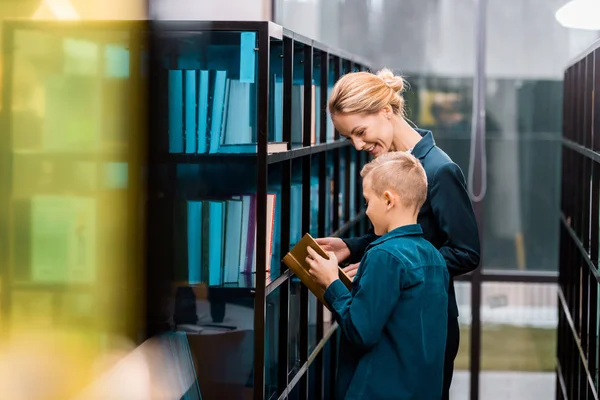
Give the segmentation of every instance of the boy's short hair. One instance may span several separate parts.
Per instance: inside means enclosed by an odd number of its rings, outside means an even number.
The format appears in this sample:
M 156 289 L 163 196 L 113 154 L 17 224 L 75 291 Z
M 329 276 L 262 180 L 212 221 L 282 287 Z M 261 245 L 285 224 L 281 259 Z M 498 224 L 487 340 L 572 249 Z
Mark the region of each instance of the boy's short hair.
M 361 176 L 364 180 L 369 177 L 371 189 L 378 195 L 382 195 L 387 190 L 391 190 L 399 195 L 403 205 L 408 208 L 413 208 L 418 212 L 424 203 L 427 197 L 427 186 L 428 186 L 426 173 L 419 160 L 407 152 L 400 151 L 384 153 L 365 165 L 361 171 Z

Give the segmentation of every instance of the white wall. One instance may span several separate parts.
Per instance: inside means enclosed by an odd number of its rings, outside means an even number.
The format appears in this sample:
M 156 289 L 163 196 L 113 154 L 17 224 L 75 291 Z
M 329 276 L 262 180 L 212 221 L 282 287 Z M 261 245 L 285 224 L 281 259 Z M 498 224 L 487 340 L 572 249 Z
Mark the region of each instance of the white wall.
M 149 0 L 149 8 L 150 18 L 156 20 L 204 20 L 209 21 L 232 20 L 254 20 L 259 21 L 270 20 L 271 14 L 270 0 Z

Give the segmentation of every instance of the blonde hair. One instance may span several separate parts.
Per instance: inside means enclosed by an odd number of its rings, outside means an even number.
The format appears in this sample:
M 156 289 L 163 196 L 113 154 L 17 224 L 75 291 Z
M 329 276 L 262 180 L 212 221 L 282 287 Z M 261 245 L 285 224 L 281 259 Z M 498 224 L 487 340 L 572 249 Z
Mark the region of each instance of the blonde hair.
M 413 208 L 417 213 L 425 202 L 427 197 L 427 189 L 428 185 L 426 173 L 419 160 L 407 152 L 398 151 L 383 154 L 365 165 L 360 172 L 364 182 L 368 176 L 371 188 L 376 195 L 381 196 L 386 190 L 390 190 L 399 195 L 401 203 L 407 208 Z
M 337 81 L 332 90 L 328 104 L 328 108 L 331 115 L 340 114 L 347 114 L 364 113 L 373 114 L 381 111 L 384 107 L 390 106 L 395 115 L 404 116 L 404 99 L 401 94 L 405 86 L 405 82 L 403 78 L 399 76 L 395 76 L 391 70 L 384 68 L 375 74 L 368 72 L 355 72 L 346 74 Z

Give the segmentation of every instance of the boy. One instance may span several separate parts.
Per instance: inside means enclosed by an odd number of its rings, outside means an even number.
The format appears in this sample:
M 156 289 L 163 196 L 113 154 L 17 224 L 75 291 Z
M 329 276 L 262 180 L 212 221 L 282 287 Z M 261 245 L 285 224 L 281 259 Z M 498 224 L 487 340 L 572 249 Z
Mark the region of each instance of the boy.
M 449 275 L 444 258 L 423 236 L 422 228 L 416 222 L 418 213 L 427 196 L 427 178 L 419 160 L 406 152 L 392 152 L 380 156 L 366 165 L 361 172 L 363 180 L 363 194 L 367 203 L 367 214 L 379 238 L 368 247 L 353 283 L 353 289 L 350 293 L 337 276 L 337 260 L 332 252 L 328 261 L 309 248 L 307 260 L 312 278 L 326 289 L 325 300 L 331 308 L 342 332 L 336 390 L 336 399 L 401 400 L 437 400 L 441 399 L 445 348 L 446 343 Z

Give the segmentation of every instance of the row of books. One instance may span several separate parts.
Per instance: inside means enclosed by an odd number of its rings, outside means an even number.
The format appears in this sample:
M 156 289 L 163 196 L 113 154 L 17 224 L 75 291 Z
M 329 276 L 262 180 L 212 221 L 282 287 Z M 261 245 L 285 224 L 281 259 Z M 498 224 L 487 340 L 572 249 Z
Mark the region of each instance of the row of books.
M 243 275 L 256 273 L 256 194 L 245 194 L 226 198 L 208 198 L 183 200 L 175 205 L 174 226 L 175 255 L 179 273 L 178 280 L 187 280 L 191 284 L 206 283 L 210 286 L 219 286 L 225 284 L 238 284 L 244 279 Z M 281 190 L 274 187 L 269 190 L 267 197 L 267 234 L 266 243 L 267 261 L 264 267 L 269 272 L 274 264 L 278 268 L 281 260 L 280 249 Z M 299 242 L 303 234 L 302 227 L 302 185 L 298 182 L 292 182 L 290 189 L 290 247 Z M 310 180 L 309 233 L 317 236 L 319 208 L 318 196 L 319 192 L 319 178 L 313 175 Z M 337 212 L 343 221 L 343 209 L 333 210 L 333 182 L 331 175 L 327 187 L 329 195 L 325 196 L 325 231 L 330 232 L 333 215 Z M 339 197 L 340 204 L 344 204 L 343 192 L 352 197 L 356 191 L 355 179 L 351 179 L 349 188 L 345 188 L 345 182 L 342 178 Z M 349 166 L 341 165 L 342 175 L 348 167 L 352 175 L 356 173 L 356 162 L 350 162 Z M 354 216 L 356 205 L 351 200 L 349 212 Z
M 51 195 L 37 195 L 14 202 L 14 210 L 16 221 L 14 235 L 20 246 L 15 253 L 15 262 L 20 270 L 19 275 L 26 279 L 40 283 L 92 283 L 96 276 L 98 254 L 97 201 L 95 197 Z M 205 282 L 212 286 L 240 282 L 240 274 L 251 274 L 256 272 L 256 197 L 253 193 L 226 198 L 186 200 L 176 204 L 174 217 L 175 221 L 173 236 L 175 240 L 177 264 L 186 269 L 185 276 L 178 277 L 193 283 Z M 272 264 L 278 266 L 280 262 L 280 223 L 281 197 L 279 189 L 271 189 L 267 197 L 267 262 L 265 267 L 269 272 Z M 295 181 L 290 188 L 291 201 L 290 214 L 290 246 L 294 245 L 302 238 L 302 185 Z M 317 235 L 318 205 L 318 178 L 313 176 L 310 183 L 310 234 Z M 332 195 L 326 197 L 325 217 L 327 233 L 334 212 Z M 342 194 L 346 190 L 342 181 Z
M 208 199 L 186 200 L 176 205 L 174 231 L 176 265 L 180 274 L 177 279 L 185 278 L 190 284 L 207 283 L 210 287 L 240 282 L 240 274 L 248 274 L 256 272 L 256 194 L 247 194 L 224 199 Z M 271 258 L 273 252 L 276 222 L 278 215 L 276 211 L 277 193 L 268 193 L 267 198 L 267 236 L 266 240 L 267 262 L 266 269 L 270 270 Z
M 256 120 L 256 85 L 252 82 L 247 82 L 229 77 L 227 70 L 195 70 L 169 69 L 168 74 L 168 124 L 169 152 L 175 154 L 214 154 L 219 153 L 232 154 L 257 152 Z M 271 98 L 270 106 L 273 116 L 270 128 L 273 132 L 268 139 L 272 143 L 283 143 L 283 81 L 281 76 L 273 75 L 272 80 L 273 94 Z M 304 107 L 304 86 L 296 84 L 292 86 L 292 122 L 291 139 L 292 145 L 301 145 L 304 125 L 303 111 Z M 320 115 L 316 112 L 320 99 L 320 91 L 312 84 L 311 144 L 317 144 L 318 126 Z M 334 137 L 333 125 L 329 122 L 327 132 L 327 140 L 331 141 Z M 270 152 L 285 151 L 287 147 L 280 147 L 276 150 L 270 145 Z

